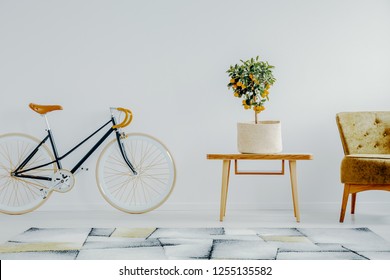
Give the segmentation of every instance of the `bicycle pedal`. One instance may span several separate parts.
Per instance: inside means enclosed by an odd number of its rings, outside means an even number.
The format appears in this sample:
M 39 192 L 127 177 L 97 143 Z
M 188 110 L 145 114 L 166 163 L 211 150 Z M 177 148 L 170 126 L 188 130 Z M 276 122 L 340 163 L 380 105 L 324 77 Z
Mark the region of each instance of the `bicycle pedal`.
M 45 189 L 40 189 L 41 195 L 42 195 L 42 199 L 46 199 L 48 195 L 49 191 Z
M 89 171 L 89 168 L 87 167 L 82 167 L 78 169 L 73 175 L 77 175 L 78 174 L 82 171 L 86 171 L 85 172 Z

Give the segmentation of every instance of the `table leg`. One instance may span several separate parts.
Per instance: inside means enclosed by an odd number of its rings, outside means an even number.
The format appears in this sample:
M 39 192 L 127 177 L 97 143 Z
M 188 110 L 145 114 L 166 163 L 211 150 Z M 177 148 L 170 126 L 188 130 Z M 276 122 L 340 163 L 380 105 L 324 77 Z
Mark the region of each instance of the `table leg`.
M 300 217 L 298 201 L 297 181 L 296 170 L 296 162 L 295 160 L 291 160 L 289 161 L 290 177 L 291 181 L 292 195 L 294 211 L 294 216 L 296 217 L 296 221 L 299 222 L 300 222 Z
M 222 180 L 221 195 L 220 214 L 220 221 L 224 221 L 223 220 L 226 210 L 227 191 L 228 187 L 230 164 L 230 160 L 223 160 L 222 175 Z
M 225 217 L 226 213 L 226 208 L 228 193 L 229 185 L 230 175 L 230 171 L 231 161 L 229 161 L 228 165 L 227 178 L 226 189 L 226 193 L 224 203 L 224 210 L 223 217 Z

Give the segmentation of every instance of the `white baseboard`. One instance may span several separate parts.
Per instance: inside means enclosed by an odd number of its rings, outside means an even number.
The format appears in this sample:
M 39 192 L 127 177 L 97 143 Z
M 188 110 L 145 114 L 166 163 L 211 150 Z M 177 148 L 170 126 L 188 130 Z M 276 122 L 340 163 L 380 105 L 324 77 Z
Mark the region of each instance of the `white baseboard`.
M 51 206 L 45 207 L 45 205 L 35 211 L 104 211 L 117 210 L 114 208 L 105 204 L 91 204 L 87 205 L 83 204 L 74 204 L 72 205 L 56 205 L 55 207 Z M 206 204 L 192 203 L 169 204 L 167 203 L 153 211 L 219 211 L 220 204 Z M 289 210 L 293 208 L 292 203 L 285 203 L 253 204 L 234 204 L 232 203 L 227 205 L 228 210 L 236 210 L 240 211 L 251 210 Z M 313 203 L 300 203 L 299 207 L 301 211 L 332 211 L 339 210 L 341 206 L 340 203 L 331 202 L 321 203 Z M 361 202 L 355 206 L 359 211 L 370 210 L 390 212 L 390 202 Z

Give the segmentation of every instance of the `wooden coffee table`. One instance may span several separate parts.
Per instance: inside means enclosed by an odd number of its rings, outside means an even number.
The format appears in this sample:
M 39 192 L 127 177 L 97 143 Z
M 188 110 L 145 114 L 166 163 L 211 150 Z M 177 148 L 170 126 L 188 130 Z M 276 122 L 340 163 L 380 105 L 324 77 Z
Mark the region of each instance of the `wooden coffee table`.
M 284 175 L 284 161 L 289 161 L 289 167 L 291 183 L 294 214 L 297 222 L 300 222 L 300 216 L 298 202 L 297 180 L 296 171 L 296 161 L 301 160 L 309 160 L 313 159 L 312 154 L 279 153 L 277 154 L 207 154 L 207 160 L 223 160 L 222 173 L 221 202 L 220 207 L 220 221 L 223 221 L 226 213 L 226 206 L 230 173 L 230 169 L 231 161 L 234 160 L 235 166 L 235 175 Z M 282 169 L 277 172 L 260 172 L 238 171 L 238 160 L 282 160 Z

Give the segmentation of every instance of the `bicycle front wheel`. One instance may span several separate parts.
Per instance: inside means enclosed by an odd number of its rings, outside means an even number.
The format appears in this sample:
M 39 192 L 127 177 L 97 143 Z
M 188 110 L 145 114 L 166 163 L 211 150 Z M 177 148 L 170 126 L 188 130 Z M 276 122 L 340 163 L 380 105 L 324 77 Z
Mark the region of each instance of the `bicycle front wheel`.
M 34 210 L 47 200 L 51 192 L 47 194 L 45 200 L 42 190 L 47 189 L 49 181 L 12 176 L 12 173 L 40 143 L 40 141 L 28 135 L 15 133 L 0 135 L 0 212 L 11 214 L 22 214 Z M 24 167 L 21 171 L 53 161 L 53 157 L 48 148 L 43 144 L 36 153 Z M 53 163 L 47 166 L 23 173 L 27 175 L 51 177 L 57 169 L 55 164 Z
M 122 211 L 135 214 L 148 212 L 158 207 L 165 202 L 171 193 L 174 187 L 176 176 L 175 164 L 171 155 L 166 147 L 158 140 L 146 134 L 132 133 L 127 135 L 122 141 L 128 158 L 138 174 L 134 175 L 124 160 L 116 140 L 111 141 L 104 149 L 101 154 L 97 163 L 96 174 L 98 186 L 104 198 L 114 207 Z

